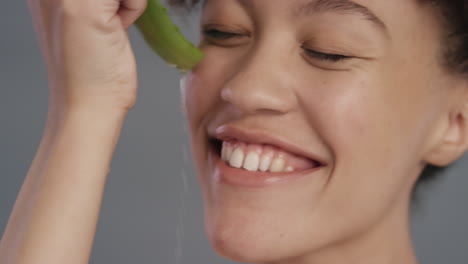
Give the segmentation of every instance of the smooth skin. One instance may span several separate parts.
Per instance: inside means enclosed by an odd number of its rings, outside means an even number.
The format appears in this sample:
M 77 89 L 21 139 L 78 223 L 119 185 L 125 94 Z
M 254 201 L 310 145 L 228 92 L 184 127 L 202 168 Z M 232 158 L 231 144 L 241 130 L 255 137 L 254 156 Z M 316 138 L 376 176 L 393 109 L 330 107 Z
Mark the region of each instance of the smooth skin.
M 356 0 L 379 17 L 386 24 L 386 32 L 358 15 L 340 12 L 315 13 L 300 17 L 296 11 L 306 0 L 208 0 L 203 8 L 202 27 L 239 34 L 234 38 L 220 38 L 220 34 L 204 34 L 199 46 L 207 57 L 187 75 L 183 88 L 195 164 L 204 196 L 207 234 L 215 250 L 225 257 L 244 262 L 282 264 L 395 263 L 416 264 L 408 226 L 410 192 L 424 164 L 447 165 L 461 157 L 468 147 L 468 86 L 467 79 L 447 72 L 438 60 L 442 35 L 441 25 L 432 11 L 407 0 L 382 1 Z M 20 192 L 0 245 L 0 262 L 9 264 L 56 263 L 88 263 L 107 174 L 125 116 L 135 103 L 137 95 L 136 67 L 126 30 L 144 10 L 145 1 L 89 0 L 76 1 L 54 0 L 29 0 L 30 7 L 48 69 L 50 89 L 50 108 L 43 139 Z M 325 159 L 328 164 L 319 173 L 285 185 L 255 190 L 217 184 L 211 180 L 215 169 L 207 160 L 208 152 L 207 129 L 226 124 L 246 130 L 266 132 L 307 148 Z M 353 58 L 339 61 L 326 59 L 317 52 L 347 55 Z
M 206 230 L 212 245 L 222 256 L 246 263 L 317 264 L 357 263 L 362 264 L 417 263 L 410 238 L 409 219 L 411 191 L 425 164 L 445 166 L 460 158 L 468 147 L 468 85 L 466 76 L 454 75 L 442 66 L 443 25 L 434 11 L 411 0 L 354 0 L 370 12 L 329 10 L 331 4 L 313 8 L 307 15 L 304 6 L 307 0 L 260 0 L 248 1 L 226 0 L 207 0 L 201 18 L 201 27 L 204 31 L 200 46 L 206 57 L 187 77 L 185 85 L 185 104 L 190 127 L 193 155 L 204 196 Z M 318 172 L 294 182 L 261 189 L 245 188 L 219 183 L 220 168 L 210 162 L 207 132 L 223 125 L 228 125 L 246 131 L 273 135 L 310 151 L 322 158 L 327 165 Z M 322 53 L 343 55 L 350 58 L 326 55 Z M 317 3 L 346 1 L 312 1 Z

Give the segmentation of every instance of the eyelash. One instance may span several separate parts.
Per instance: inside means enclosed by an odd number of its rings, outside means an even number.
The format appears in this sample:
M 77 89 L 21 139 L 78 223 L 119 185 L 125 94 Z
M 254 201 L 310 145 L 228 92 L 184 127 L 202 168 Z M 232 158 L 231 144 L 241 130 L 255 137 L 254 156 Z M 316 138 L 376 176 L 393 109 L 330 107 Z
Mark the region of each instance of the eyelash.
M 349 59 L 353 58 L 352 57 L 339 54 L 336 54 L 324 53 L 309 49 L 304 48 L 305 53 L 310 57 L 316 59 L 324 61 L 335 62 L 343 61 Z M 203 35 L 209 38 L 224 40 L 230 39 L 242 36 L 241 34 L 227 32 L 221 31 L 214 29 L 208 29 L 203 31 Z
M 204 30 L 203 34 L 208 37 L 218 39 L 228 39 L 241 36 L 240 34 L 232 33 L 221 31 L 214 29 L 206 29 L 208 30 Z
M 343 61 L 349 59 L 353 58 L 351 57 L 339 54 L 332 54 L 319 52 L 312 50 L 308 49 L 304 49 L 305 51 L 308 55 L 309 56 L 313 58 L 326 61 L 335 62 Z

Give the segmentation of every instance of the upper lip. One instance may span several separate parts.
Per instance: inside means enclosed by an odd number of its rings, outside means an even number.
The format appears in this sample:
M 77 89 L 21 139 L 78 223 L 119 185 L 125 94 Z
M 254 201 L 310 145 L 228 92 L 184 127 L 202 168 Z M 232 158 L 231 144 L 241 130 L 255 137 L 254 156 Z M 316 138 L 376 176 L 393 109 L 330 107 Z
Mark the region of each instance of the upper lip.
M 324 159 L 315 154 L 305 150 L 299 147 L 293 143 L 287 141 L 260 130 L 252 131 L 245 130 L 231 125 L 222 125 L 209 130 L 208 131 L 208 135 L 211 137 L 221 141 L 237 140 L 242 142 L 254 144 L 266 144 L 274 146 L 296 155 L 308 158 L 318 163 L 322 166 L 326 165 Z

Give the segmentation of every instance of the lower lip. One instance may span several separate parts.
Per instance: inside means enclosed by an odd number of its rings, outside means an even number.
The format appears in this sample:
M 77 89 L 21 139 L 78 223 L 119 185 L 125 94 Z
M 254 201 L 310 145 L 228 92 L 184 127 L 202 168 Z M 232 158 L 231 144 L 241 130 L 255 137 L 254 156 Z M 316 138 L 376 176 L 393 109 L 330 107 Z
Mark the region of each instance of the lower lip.
M 261 188 L 276 185 L 289 183 L 314 174 L 322 168 L 322 166 L 320 166 L 306 170 L 289 172 L 274 172 L 276 173 L 267 172 L 249 171 L 232 167 L 226 164 L 226 162 L 221 159 L 215 149 L 211 149 L 209 160 L 212 165 L 213 171 L 212 177 L 214 181 L 237 187 L 254 188 Z

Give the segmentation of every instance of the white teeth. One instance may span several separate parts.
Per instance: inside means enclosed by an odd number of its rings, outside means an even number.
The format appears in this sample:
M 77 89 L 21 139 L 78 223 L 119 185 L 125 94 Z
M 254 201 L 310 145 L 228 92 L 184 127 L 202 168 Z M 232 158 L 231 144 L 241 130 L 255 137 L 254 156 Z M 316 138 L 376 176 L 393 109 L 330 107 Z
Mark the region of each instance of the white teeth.
M 280 158 L 275 158 L 272 163 L 270 167 L 270 171 L 273 172 L 279 172 L 283 171 L 285 167 L 285 163 L 284 159 Z
M 244 161 L 243 168 L 249 171 L 257 171 L 259 166 L 260 159 L 259 154 L 253 151 L 250 151 L 247 155 Z
M 221 154 L 222 160 L 228 163 L 232 167 L 238 168 L 242 168 L 249 171 L 274 172 L 291 172 L 295 169 L 291 166 L 286 166 L 285 160 L 280 155 L 273 160 L 274 153 L 268 150 L 261 155 L 256 151 L 249 151 L 245 156 L 244 151 L 246 145 L 244 144 L 238 145 L 234 148 L 235 145 L 229 142 L 223 142 L 222 147 Z
M 236 148 L 232 154 L 229 159 L 229 165 L 236 168 L 241 168 L 244 160 L 244 154 L 242 149 L 240 148 Z
M 262 157 L 260 164 L 260 171 L 264 172 L 268 171 L 269 168 L 271 163 L 271 157 L 268 155 L 266 155 Z
M 227 148 L 227 143 L 225 142 L 223 142 L 221 152 L 221 157 L 223 161 L 227 161 L 230 159 L 228 159 L 226 154 Z
M 222 147 L 222 151 L 221 156 L 222 154 L 222 159 L 225 161 L 229 161 L 232 154 L 233 150 L 232 146 L 227 142 L 223 142 Z
M 233 147 L 230 145 L 228 145 L 226 149 L 226 159 L 229 160 L 232 155 L 233 151 Z

